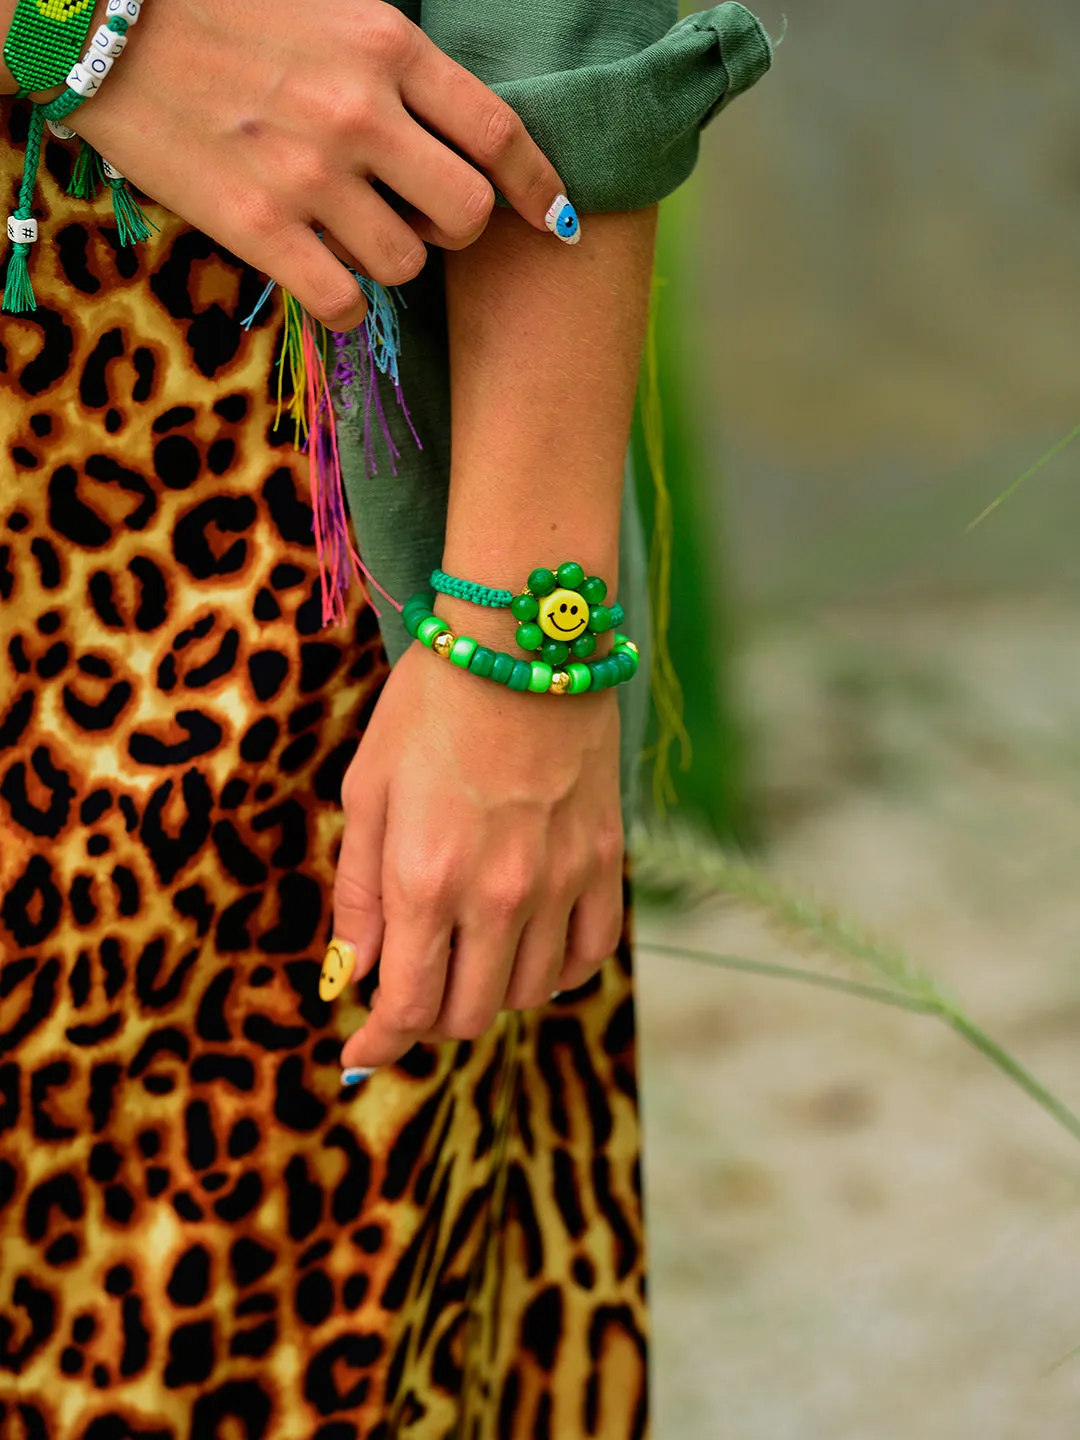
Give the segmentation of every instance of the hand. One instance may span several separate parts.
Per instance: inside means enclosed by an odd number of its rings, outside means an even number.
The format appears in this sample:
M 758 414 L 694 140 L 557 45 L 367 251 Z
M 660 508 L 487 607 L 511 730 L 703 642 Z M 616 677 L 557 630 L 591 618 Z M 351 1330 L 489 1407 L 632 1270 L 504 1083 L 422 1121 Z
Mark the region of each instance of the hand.
M 98 94 L 74 113 L 71 125 L 144 191 L 288 289 L 312 314 L 334 329 L 350 329 L 362 320 L 367 308 L 358 284 L 335 254 L 383 285 L 399 284 L 417 275 L 427 258 L 421 235 L 446 248 L 464 248 L 482 233 L 494 203 L 493 182 L 528 222 L 542 230 L 546 211 L 563 188 L 558 176 L 511 109 L 470 73 L 447 57 L 392 5 L 376 0 L 315 7 L 292 0 L 212 0 L 149 0 L 122 56 Z M 427 218 L 410 225 L 372 187 L 377 178 Z
M 574 988 L 585 982 L 616 947 L 621 932 L 623 835 L 619 788 L 619 713 L 614 691 L 571 697 L 516 693 L 458 670 L 416 642 L 394 667 L 343 784 L 345 827 L 334 896 L 335 935 L 356 946 L 358 979 L 381 958 L 379 983 L 370 1017 L 343 1047 L 342 1066 L 373 1067 L 392 1063 L 420 1039 L 473 1039 L 486 1032 L 501 1009 L 526 1009 L 546 1004 L 554 990 Z

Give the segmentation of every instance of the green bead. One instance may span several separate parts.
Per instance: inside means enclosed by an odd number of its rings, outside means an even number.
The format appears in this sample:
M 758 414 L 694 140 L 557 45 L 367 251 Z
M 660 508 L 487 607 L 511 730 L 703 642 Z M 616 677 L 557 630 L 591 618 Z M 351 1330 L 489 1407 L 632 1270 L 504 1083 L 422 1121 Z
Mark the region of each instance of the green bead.
M 490 678 L 501 684 L 507 684 L 517 662 L 515 658 L 504 652 L 498 652 L 495 656 L 491 671 Z
M 423 606 L 430 610 L 434 602 L 434 592 L 429 590 L 423 590 L 413 594 L 405 603 L 403 610 L 409 609 L 414 606 Z
M 571 678 L 570 694 L 579 694 L 590 689 L 591 682 L 591 674 L 590 667 L 577 661 L 571 661 L 566 668 Z
M 437 616 L 431 615 L 419 624 L 416 634 L 416 638 L 420 639 L 424 644 L 430 647 L 435 637 L 440 633 L 448 628 L 444 621 Z
M 549 639 L 541 646 L 540 655 L 541 660 L 554 668 L 564 664 L 570 656 L 570 646 L 561 641 Z
M 624 683 L 633 678 L 637 668 L 637 664 L 634 657 L 628 652 L 620 651 L 613 656 L 619 668 L 621 681 Z
M 640 657 L 638 653 L 629 649 L 625 649 L 621 647 L 616 647 L 614 654 L 618 657 L 625 658 L 632 665 L 631 676 L 639 669 Z
M 506 683 L 508 688 L 515 691 L 524 691 L 529 688 L 532 675 L 532 662 L 518 659 L 515 663 L 510 676 Z
M 401 613 L 401 619 L 408 633 L 415 638 L 421 622 L 433 613 L 431 606 L 432 602 L 428 595 L 419 594 L 410 598 L 403 607 Z
M 516 633 L 517 643 L 525 650 L 538 650 L 544 641 L 544 633 L 538 623 L 528 622 L 518 626 Z
M 596 640 L 594 635 L 587 631 L 570 644 L 570 652 L 578 659 L 586 659 L 594 653 L 596 648 Z
M 600 604 L 605 600 L 607 593 L 607 584 L 600 576 L 590 576 L 576 587 L 578 591 L 589 605 Z
M 525 593 L 515 596 L 510 605 L 510 609 L 515 619 L 521 622 L 527 622 L 535 619 L 539 611 L 538 601 L 534 595 Z
M 556 574 L 557 583 L 561 587 L 576 591 L 585 579 L 583 567 L 575 562 L 565 562 L 558 567 Z
M 553 667 L 541 661 L 531 661 L 530 666 L 531 673 L 528 688 L 532 691 L 538 693 L 546 692 L 550 685 L 553 673 Z
M 470 662 L 478 643 L 475 639 L 467 636 L 458 636 L 455 640 L 450 652 L 450 659 L 452 663 L 462 668 L 468 668 Z
M 616 647 L 621 644 L 625 644 L 629 641 L 630 637 L 625 634 L 619 632 L 615 632 L 613 639 Z
M 477 645 L 469 662 L 469 671 L 486 679 L 491 675 L 496 652 L 485 646 Z
M 625 619 L 625 613 L 620 603 L 616 602 L 610 609 L 613 627 L 621 625 Z
M 543 567 L 538 567 L 531 572 L 528 578 L 527 587 L 535 596 L 540 597 L 548 594 L 555 588 L 556 582 L 555 575 L 550 569 Z
M 593 663 L 591 679 L 592 681 L 591 688 L 597 690 L 607 688 L 614 684 L 618 683 L 620 677 L 617 665 L 613 663 L 610 656 Z
M 589 629 L 596 633 L 601 633 L 610 629 L 612 625 L 612 611 L 603 605 L 592 605 L 590 608 Z

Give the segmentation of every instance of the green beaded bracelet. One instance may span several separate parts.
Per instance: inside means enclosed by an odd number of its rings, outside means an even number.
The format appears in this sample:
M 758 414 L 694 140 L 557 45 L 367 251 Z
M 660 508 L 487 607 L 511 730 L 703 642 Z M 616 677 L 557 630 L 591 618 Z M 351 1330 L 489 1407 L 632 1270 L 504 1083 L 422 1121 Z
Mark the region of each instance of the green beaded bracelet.
M 401 614 L 407 633 L 460 668 L 519 692 L 565 694 L 581 694 L 624 683 L 635 676 L 639 662 L 638 648 L 624 633 L 615 632 L 612 654 L 590 663 L 569 656 L 578 654 L 574 645 L 549 643 L 540 648 L 540 658 L 518 659 L 504 652 L 496 652 L 467 636 L 455 635 L 432 609 L 434 595 L 429 591 L 413 595 L 402 608 Z M 595 639 L 589 636 L 591 644 L 588 654 L 595 648 Z M 616 607 L 607 612 L 610 617 Z
M 567 663 L 567 650 L 577 659 L 584 659 L 595 652 L 596 636 L 621 625 L 626 617 L 618 602 L 607 602 L 607 584 L 600 576 L 587 576 L 579 563 L 567 560 L 554 570 L 538 566 L 529 575 L 525 587 L 519 594 L 451 576 L 441 569 L 433 570 L 429 581 L 434 590 L 490 608 L 508 608 L 517 623 L 516 640 L 521 649 L 531 654 L 539 653 L 540 661 L 557 671 Z M 411 598 L 401 615 L 408 630 L 410 621 L 410 608 L 418 601 L 429 607 L 433 596 L 428 591 Z

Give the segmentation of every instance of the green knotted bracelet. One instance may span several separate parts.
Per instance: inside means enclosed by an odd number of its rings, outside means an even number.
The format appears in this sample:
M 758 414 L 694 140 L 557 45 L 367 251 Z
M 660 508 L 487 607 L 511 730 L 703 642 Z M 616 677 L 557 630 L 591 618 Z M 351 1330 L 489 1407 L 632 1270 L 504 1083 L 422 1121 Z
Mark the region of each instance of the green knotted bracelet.
M 610 655 L 587 664 L 577 659 L 555 666 L 542 660 L 523 660 L 480 644 L 471 637 L 455 634 L 433 611 L 434 593 L 420 592 L 408 600 L 402 610 L 402 619 L 408 633 L 439 655 L 463 669 L 505 685 L 511 690 L 564 695 L 596 691 L 627 682 L 636 673 L 639 662 L 638 648 L 625 634 L 614 634 L 614 647 Z M 610 619 L 603 629 L 611 628 Z
M 597 635 L 619 627 L 626 617 L 619 603 L 607 604 L 607 584 L 600 576 L 586 576 L 582 565 L 568 560 L 553 570 L 542 566 L 532 570 L 521 593 L 489 587 L 452 576 L 437 568 L 429 579 L 434 590 L 489 608 L 509 608 L 517 622 L 516 638 L 523 651 L 538 652 L 541 662 L 555 670 L 571 661 L 584 661 L 595 652 Z

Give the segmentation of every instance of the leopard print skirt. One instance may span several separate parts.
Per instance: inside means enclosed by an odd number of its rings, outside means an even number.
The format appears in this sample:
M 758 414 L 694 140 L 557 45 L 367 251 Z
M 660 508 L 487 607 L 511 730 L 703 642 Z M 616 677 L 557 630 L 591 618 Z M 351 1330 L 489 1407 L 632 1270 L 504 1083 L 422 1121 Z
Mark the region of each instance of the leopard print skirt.
M 120 247 L 107 196 L 90 206 L 64 197 L 74 147 L 49 140 L 39 190 L 42 238 L 32 254 L 37 313 L 0 319 L 0 1430 L 2 1440 L 441 1440 L 629 1439 L 646 1433 L 644 1285 L 629 938 L 592 984 L 473 1043 L 417 1048 L 356 1091 L 339 1091 L 339 1045 L 364 1017 L 363 994 L 329 1007 L 316 994 L 341 822 L 339 784 L 387 673 L 374 615 L 354 591 L 345 628 L 324 629 L 304 463 L 274 426 L 270 382 L 279 328 L 273 314 L 243 330 L 263 280 L 203 235 L 151 206 L 160 234 L 137 252 Z M 27 111 L 14 103 L 0 111 L 0 176 L 14 193 Z

